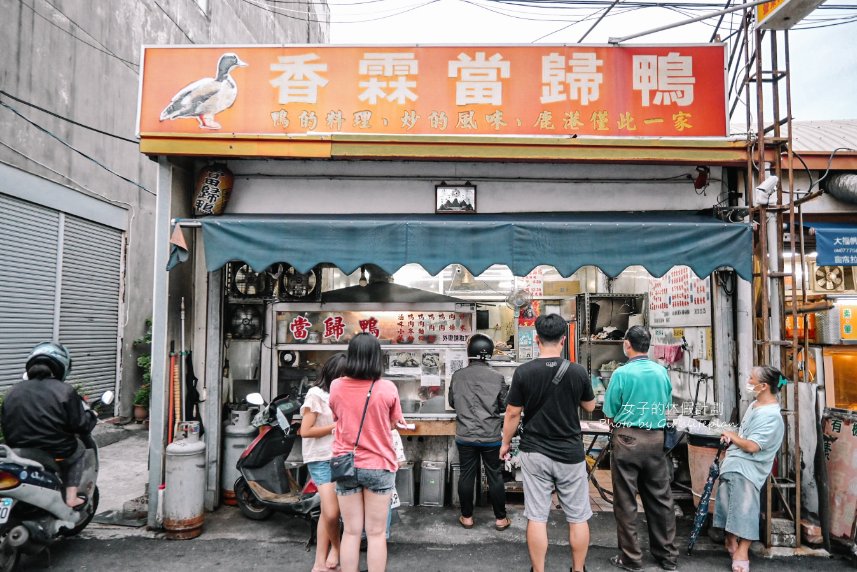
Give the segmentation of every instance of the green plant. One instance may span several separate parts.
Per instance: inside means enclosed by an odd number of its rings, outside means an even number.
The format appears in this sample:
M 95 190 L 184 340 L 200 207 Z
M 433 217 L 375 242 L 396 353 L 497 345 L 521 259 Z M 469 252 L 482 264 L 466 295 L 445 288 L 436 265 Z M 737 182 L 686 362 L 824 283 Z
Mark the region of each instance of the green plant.
M 150 348 L 152 332 L 152 322 L 150 318 L 145 321 L 146 327 L 146 331 L 143 337 L 135 339 L 133 344 L 137 346 L 144 346 L 136 361 L 137 365 L 142 372 L 142 380 L 145 386 L 151 384 L 152 379 L 151 374 L 151 357 Z
M 133 404 L 141 406 L 148 408 L 150 399 L 151 392 L 151 388 L 149 383 L 144 383 L 136 392 L 133 399 Z

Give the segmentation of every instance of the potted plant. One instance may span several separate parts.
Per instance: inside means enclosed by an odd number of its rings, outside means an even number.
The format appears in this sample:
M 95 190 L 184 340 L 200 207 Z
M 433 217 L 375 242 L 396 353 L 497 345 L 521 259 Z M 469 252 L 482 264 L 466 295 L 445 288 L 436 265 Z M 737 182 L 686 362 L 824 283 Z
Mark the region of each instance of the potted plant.
M 148 318 L 145 323 L 146 327 L 146 331 L 143 337 L 134 340 L 134 345 L 142 347 L 141 353 L 137 358 L 136 362 L 138 367 L 142 372 L 142 384 L 135 393 L 133 400 L 134 410 L 133 414 L 136 421 L 141 422 L 147 418 L 151 391 L 151 355 L 150 351 L 152 330 L 152 322 Z
M 134 418 L 137 422 L 141 422 L 147 418 L 150 398 L 150 383 L 144 383 L 136 392 L 133 399 L 134 411 Z

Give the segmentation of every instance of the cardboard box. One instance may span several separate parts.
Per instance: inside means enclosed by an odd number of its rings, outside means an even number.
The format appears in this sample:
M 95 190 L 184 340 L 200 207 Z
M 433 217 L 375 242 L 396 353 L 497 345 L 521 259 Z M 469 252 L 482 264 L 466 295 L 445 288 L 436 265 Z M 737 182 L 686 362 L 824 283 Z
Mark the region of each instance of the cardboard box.
M 572 296 L 581 292 L 580 284 L 580 280 L 555 280 L 543 282 L 543 296 Z

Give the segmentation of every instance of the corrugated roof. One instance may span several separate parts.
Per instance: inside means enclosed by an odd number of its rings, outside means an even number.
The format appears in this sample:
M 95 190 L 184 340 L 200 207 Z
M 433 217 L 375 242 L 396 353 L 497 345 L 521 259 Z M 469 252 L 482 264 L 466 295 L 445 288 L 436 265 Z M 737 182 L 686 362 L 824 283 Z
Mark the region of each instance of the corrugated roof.
M 857 149 L 857 119 L 843 120 L 794 121 L 792 125 L 793 129 L 793 149 L 798 152 L 830 152 L 835 149 L 842 147 Z
M 857 149 L 857 119 L 843 119 L 839 120 L 793 121 L 793 149 L 799 153 L 809 153 L 813 152 L 829 154 L 832 150 L 842 147 Z M 742 136 L 746 134 L 746 129 L 743 124 L 733 123 L 730 127 L 730 133 L 732 137 Z

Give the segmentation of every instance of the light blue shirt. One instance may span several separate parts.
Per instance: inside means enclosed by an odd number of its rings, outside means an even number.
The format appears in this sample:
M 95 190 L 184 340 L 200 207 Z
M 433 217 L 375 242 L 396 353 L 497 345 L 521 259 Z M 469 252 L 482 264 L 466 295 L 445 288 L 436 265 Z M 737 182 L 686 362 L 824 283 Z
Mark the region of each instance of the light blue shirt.
M 779 404 L 759 405 L 754 401 L 748 409 L 742 420 L 738 433 L 741 438 L 753 441 L 760 447 L 760 451 L 753 453 L 745 452 L 733 444 L 729 446 L 721 466 L 721 473 L 732 472 L 738 472 L 754 484 L 757 489 L 761 489 L 771 471 L 774 459 L 781 445 L 784 434 L 784 425 Z

